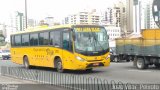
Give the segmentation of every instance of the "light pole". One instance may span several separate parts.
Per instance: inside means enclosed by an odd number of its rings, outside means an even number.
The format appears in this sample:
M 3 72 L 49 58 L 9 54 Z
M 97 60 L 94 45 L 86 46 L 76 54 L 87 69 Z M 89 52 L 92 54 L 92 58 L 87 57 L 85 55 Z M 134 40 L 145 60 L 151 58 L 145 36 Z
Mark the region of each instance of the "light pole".
M 27 20 L 28 22 L 27 17 L 27 0 L 25 0 L 25 22 L 26 20 L 25 24 L 26 30 L 27 28 Z

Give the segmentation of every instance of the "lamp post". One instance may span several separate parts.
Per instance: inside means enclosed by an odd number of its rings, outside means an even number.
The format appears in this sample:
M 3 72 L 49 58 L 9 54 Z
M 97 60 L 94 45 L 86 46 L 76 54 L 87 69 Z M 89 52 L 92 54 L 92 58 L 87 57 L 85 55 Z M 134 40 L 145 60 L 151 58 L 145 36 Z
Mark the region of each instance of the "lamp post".
M 25 24 L 26 30 L 27 28 L 27 0 L 25 0 L 25 22 L 26 20 Z

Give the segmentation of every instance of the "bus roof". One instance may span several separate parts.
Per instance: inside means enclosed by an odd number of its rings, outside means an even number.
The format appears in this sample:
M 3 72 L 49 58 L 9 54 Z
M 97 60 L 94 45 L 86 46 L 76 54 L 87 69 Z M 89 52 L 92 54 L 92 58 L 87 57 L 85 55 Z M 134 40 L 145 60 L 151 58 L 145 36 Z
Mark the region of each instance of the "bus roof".
M 61 28 L 70 28 L 74 26 L 83 26 L 81 25 L 86 26 L 101 26 L 99 25 L 82 25 L 84 24 L 80 25 L 75 25 L 69 24 L 71 25 L 58 25 L 50 27 L 46 26 L 46 25 L 34 27 L 27 28 L 25 31 L 21 31 L 14 33 L 13 33 L 10 35 L 20 34 L 33 32 L 40 31 L 51 30 Z

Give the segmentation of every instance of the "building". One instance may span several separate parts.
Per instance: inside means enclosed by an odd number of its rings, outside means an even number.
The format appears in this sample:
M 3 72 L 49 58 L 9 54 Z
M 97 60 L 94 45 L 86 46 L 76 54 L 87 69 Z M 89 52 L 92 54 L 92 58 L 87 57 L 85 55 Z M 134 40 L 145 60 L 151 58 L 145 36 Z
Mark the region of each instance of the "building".
M 97 10 L 93 10 L 90 12 L 85 10 L 80 12 L 79 12 L 76 14 L 70 15 L 67 17 L 65 17 L 64 24 L 99 24 L 100 22 L 100 15 L 95 11 Z
M 62 24 L 69 24 L 69 17 L 65 17 L 65 18 Z
M 15 20 L 17 31 L 24 31 L 26 26 L 25 25 L 26 21 L 25 23 L 25 18 L 24 14 L 20 12 L 16 12 L 16 19 L 15 17 L 16 22 Z
M 132 33 L 133 31 L 133 15 L 134 17 L 133 12 L 133 0 L 126 0 L 126 19 L 127 17 L 126 22 L 126 27 L 127 33 Z
M 107 29 L 107 33 L 109 36 L 109 40 L 111 41 L 116 39 L 117 38 L 121 37 L 121 28 L 119 27 L 105 27 L 106 31 Z
M 28 27 L 33 27 L 38 26 L 38 21 L 37 21 L 33 19 L 28 19 Z
M 143 17 L 146 17 L 142 20 L 144 20 L 143 25 L 144 23 L 144 29 L 153 29 L 158 28 L 158 27 L 155 22 L 153 17 L 152 10 L 152 6 L 153 0 L 149 0 L 141 2 L 144 4 L 141 6 L 145 6 L 143 10 L 144 14 L 145 13 Z
M 54 24 L 54 17 L 46 17 L 44 21 L 45 21 L 45 24 L 46 22 L 49 26 L 53 26 Z
M 120 1 L 116 4 L 115 3 L 114 10 L 115 19 L 114 22 L 116 27 L 120 27 L 121 29 L 121 36 L 122 36 L 127 32 L 126 21 L 126 10 L 124 2 Z
M 103 17 L 103 23 L 105 20 L 106 24 L 105 25 L 113 26 L 116 27 L 120 27 L 121 29 L 121 35 L 125 34 L 126 30 L 127 32 L 126 21 L 126 10 L 124 2 L 120 1 L 117 3 L 113 5 L 115 6 L 106 9 L 104 13 L 103 15 L 102 13 Z
M 109 46 L 111 47 L 115 47 L 115 39 L 121 37 L 121 28 L 120 27 L 116 27 L 112 26 L 113 27 L 105 27 L 106 31 L 107 29 L 107 33 L 109 36 Z
M 101 21 L 105 24 L 103 25 L 113 25 L 114 24 L 113 21 L 114 20 L 113 9 L 114 8 L 110 7 L 106 9 L 102 14 L 103 20 Z

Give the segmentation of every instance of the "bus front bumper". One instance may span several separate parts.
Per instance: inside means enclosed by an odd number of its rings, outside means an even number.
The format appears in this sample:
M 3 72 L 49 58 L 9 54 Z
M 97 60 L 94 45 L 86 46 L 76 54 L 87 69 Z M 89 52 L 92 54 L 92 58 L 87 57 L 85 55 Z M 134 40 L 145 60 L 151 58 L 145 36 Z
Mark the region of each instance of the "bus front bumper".
M 74 67 L 69 69 L 76 70 L 84 70 L 92 68 L 105 67 L 109 66 L 110 64 L 110 58 L 106 60 L 98 61 L 89 62 L 87 61 L 77 63 L 79 64 L 74 65 L 72 66 Z

